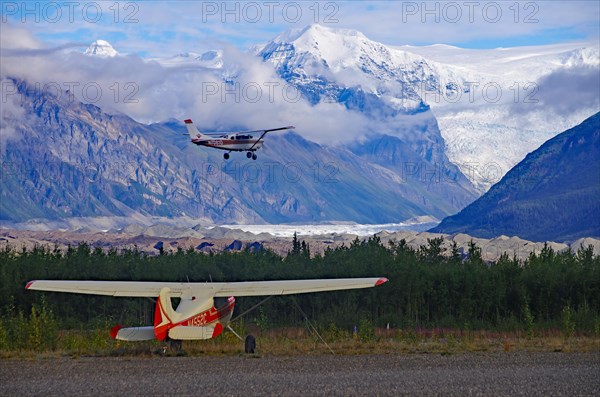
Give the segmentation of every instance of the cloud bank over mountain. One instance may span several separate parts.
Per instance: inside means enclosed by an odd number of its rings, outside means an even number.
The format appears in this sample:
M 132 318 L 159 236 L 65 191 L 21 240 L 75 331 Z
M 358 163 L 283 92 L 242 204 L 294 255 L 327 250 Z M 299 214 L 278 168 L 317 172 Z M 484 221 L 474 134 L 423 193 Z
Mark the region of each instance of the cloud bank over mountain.
M 446 46 L 393 48 L 374 41 L 357 31 L 312 24 L 298 30 L 285 32 L 245 53 L 228 44 L 204 53 L 187 52 L 144 58 L 124 51 L 108 42 L 96 41 L 89 47 L 71 43 L 53 47 L 39 41 L 30 32 L 9 24 L 3 25 L 3 43 L 6 36 L 15 42 L 2 46 L 2 94 L 6 104 L 2 111 L 1 140 L 3 151 L 11 140 L 23 138 L 28 128 L 49 128 L 59 141 L 64 133 L 72 133 L 64 120 L 79 120 L 95 132 L 92 136 L 103 136 L 95 115 L 101 111 L 100 120 L 123 113 L 144 124 L 171 120 L 168 128 L 151 129 L 127 121 L 127 128 L 152 135 L 147 144 L 130 151 L 137 154 L 175 143 L 180 127 L 172 121 L 193 118 L 200 129 L 226 131 L 294 124 L 302 140 L 271 138 L 289 154 L 295 150 L 290 140 L 309 152 L 313 141 L 329 153 L 322 158 L 341 160 L 358 190 L 362 177 L 381 179 L 372 183 L 369 195 L 355 198 L 359 203 L 372 203 L 372 192 L 387 191 L 378 199 L 394 201 L 392 191 L 401 195 L 405 208 L 394 208 L 396 216 L 434 215 L 439 218 L 459 209 L 475 197 L 474 185 L 482 193 L 530 151 L 562 129 L 569 128 L 597 110 L 597 92 L 592 71 L 598 68 L 598 47 L 579 44 L 492 50 L 468 50 Z M 159 186 L 164 158 L 177 157 L 174 147 L 164 153 L 153 152 L 155 179 L 137 176 L 137 182 L 156 193 L 163 205 L 181 190 L 188 198 L 202 193 L 192 168 L 202 165 L 193 160 L 177 165 L 186 180 Z M 321 220 L 326 212 L 313 212 L 334 198 L 324 190 L 321 202 L 305 206 L 291 197 L 258 195 L 267 209 L 279 202 L 287 212 L 276 219 L 267 217 L 268 211 L 251 215 L 251 219 L 292 220 L 294 216 Z M 221 207 L 230 199 L 249 194 L 232 182 L 223 190 L 213 185 L 213 219 L 248 219 L 242 213 L 253 206 L 252 199 L 224 212 Z M 32 109 L 48 109 L 37 102 L 55 97 L 62 119 L 47 110 L 44 115 L 23 113 L 24 103 Z M 379 210 L 360 214 L 353 208 L 353 219 L 389 222 L 405 220 L 386 217 Z M 103 156 L 103 143 L 96 142 L 87 151 L 79 151 L 77 161 L 84 162 L 86 156 Z M 175 214 L 182 210 L 148 204 L 151 213 L 157 208 Z M 407 173 L 417 177 L 419 183 L 403 185 Z M 100 107 L 76 112 L 80 102 Z M 336 192 L 339 198 L 352 191 L 351 184 Z M 17 90 L 15 81 L 25 81 L 25 92 Z M 132 131 L 124 131 L 125 139 L 138 140 Z M 382 182 L 399 185 L 392 189 L 381 189 Z M 71 156 L 61 151 L 59 162 Z M 199 213 L 187 204 L 185 212 Z M 194 151 L 194 155 L 205 158 L 204 152 Z M 120 138 L 110 135 L 111 145 Z M 495 101 L 495 90 L 503 93 Z M 332 214 L 338 219 L 344 219 L 341 213 Z M 185 184 L 198 185 L 189 190 Z M 526 102 L 532 95 L 536 102 Z
M 222 61 L 226 66 L 217 70 L 196 65 L 184 65 L 166 67 L 155 61 L 147 61 L 135 55 L 127 55 L 108 57 L 90 57 L 76 51 L 34 48 L 22 48 L 18 51 L 3 47 L 3 75 L 25 80 L 48 91 L 67 90 L 79 100 L 97 105 L 106 110 L 125 113 L 139 121 L 148 123 L 171 119 L 195 118 L 201 128 L 227 130 L 238 128 L 260 128 L 267 121 L 269 125 L 286 124 L 295 124 L 300 132 L 312 140 L 323 143 L 334 143 L 348 139 L 353 140 L 369 129 L 370 120 L 361 114 L 348 112 L 343 107 L 333 103 L 312 106 L 303 99 L 298 91 L 276 75 L 272 67 L 251 54 L 240 52 L 231 45 L 222 50 Z M 24 42 L 30 44 L 36 43 L 30 36 Z M 6 95 L 11 95 L 9 88 L 5 86 Z

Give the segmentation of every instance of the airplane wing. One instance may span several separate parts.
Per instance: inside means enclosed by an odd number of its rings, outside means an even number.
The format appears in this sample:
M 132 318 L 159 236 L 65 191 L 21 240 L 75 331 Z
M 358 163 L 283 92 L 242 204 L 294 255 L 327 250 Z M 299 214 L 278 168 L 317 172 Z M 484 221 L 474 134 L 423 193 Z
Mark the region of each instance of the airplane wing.
M 144 282 L 122 281 L 86 281 L 64 280 L 36 280 L 28 282 L 25 289 L 55 292 L 62 292 L 127 297 L 157 297 L 163 287 L 169 287 L 174 294 L 180 294 L 190 289 L 190 284 L 186 283 L 160 282 Z
M 186 119 L 184 121 L 189 132 L 182 134 L 185 135 L 195 135 L 200 134 L 209 136 L 226 137 L 232 134 L 243 134 L 258 133 L 262 133 L 262 134 L 258 141 L 262 139 L 266 133 L 276 131 L 291 129 L 296 128 L 293 126 L 289 126 L 281 127 L 270 129 L 254 130 L 250 131 L 218 132 L 207 132 L 201 133 L 193 124 L 192 119 Z
M 212 133 L 208 133 L 204 132 L 203 135 L 215 137 L 219 137 L 223 138 L 227 137 L 227 134 L 222 133 L 218 132 Z M 188 136 L 192 136 L 191 135 L 190 133 L 182 133 L 182 135 Z
M 221 137 L 226 137 L 233 134 L 243 134 L 260 133 L 265 134 L 269 132 L 279 131 L 284 130 L 296 128 L 293 126 L 285 126 L 287 127 L 282 127 L 271 129 L 254 130 L 242 131 L 234 131 L 212 132 L 203 132 L 202 135 Z M 183 133 L 183 135 L 191 135 L 188 133 Z
M 222 134 L 226 135 L 237 134 L 243 134 L 260 133 L 271 132 L 285 130 L 289 129 L 293 129 L 296 127 L 294 126 L 284 126 L 286 127 L 281 127 L 270 129 L 251 130 L 243 131 L 233 131 L 214 133 L 215 134 Z M 210 135 L 211 134 L 205 133 L 206 135 Z
M 249 150 L 252 150 L 264 137 L 268 132 L 271 132 L 284 130 L 296 128 L 293 126 L 285 126 L 287 127 L 282 127 L 271 129 L 262 130 L 254 131 L 252 132 L 262 132 L 261 136 L 260 137 L 252 146 Z
M 170 288 L 170 295 L 174 297 L 196 293 L 211 295 L 215 297 L 281 295 L 373 287 L 387 282 L 387 278 L 378 277 L 374 278 L 328 279 L 262 281 L 218 283 L 191 283 L 157 282 L 115 281 L 86 281 L 64 280 L 35 280 L 27 283 L 26 289 L 56 292 L 64 292 L 125 297 L 158 297 L 162 288 L 166 287 Z
M 252 296 L 283 295 L 316 292 L 351 289 L 368 288 L 382 284 L 388 281 L 386 278 L 353 278 L 349 279 L 329 279 L 295 280 L 261 281 L 226 283 L 212 283 L 219 284 L 215 289 L 216 290 L 215 297 L 241 296 Z

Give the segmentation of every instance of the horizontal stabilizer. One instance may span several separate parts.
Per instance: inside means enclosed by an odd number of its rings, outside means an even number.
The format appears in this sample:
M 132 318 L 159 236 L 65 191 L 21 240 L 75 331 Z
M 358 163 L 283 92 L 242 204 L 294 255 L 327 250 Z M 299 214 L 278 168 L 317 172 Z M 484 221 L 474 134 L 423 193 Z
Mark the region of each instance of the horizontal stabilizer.
M 155 339 L 154 328 L 153 326 L 138 327 L 124 328 L 120 328 L 120 326 L 116 326 L 111 331 L 111 335 L 114 339 L 128 341 L 136 341 L 153 340 Z
M 168 334 L 171 339 L 183 340 L 187 340 L 208 339 L 214 338 L 222 332 L 223 328 L 220 323 L 218 323 L 205 326 L 177 326 L 170 329 Z

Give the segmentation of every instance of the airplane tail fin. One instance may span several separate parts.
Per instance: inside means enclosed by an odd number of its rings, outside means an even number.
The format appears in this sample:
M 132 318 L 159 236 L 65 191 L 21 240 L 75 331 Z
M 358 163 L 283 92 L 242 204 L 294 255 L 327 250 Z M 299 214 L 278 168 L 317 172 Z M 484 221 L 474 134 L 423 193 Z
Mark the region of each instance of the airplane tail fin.
M 192 137 L 200 138 L 204 136 L 193 123 L 194 122 L 190 119 L 185 119 L 187 120 L 184 120 L 189 135 Z
M 178 319 L 179 315 L 174 311 L 170 298 L 170 289 L 167 287 L 163 287 L 159 294 L 155 309 L 154 326 L 153 328 L 156 339 L 163 340 L 167 337 L 169 329 L 171 329 Z

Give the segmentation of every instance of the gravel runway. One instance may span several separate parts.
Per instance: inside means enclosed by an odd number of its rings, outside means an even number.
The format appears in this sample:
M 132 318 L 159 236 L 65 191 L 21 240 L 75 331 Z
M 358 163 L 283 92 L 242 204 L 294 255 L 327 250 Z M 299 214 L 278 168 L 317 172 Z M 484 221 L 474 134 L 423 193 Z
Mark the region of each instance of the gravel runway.
M 45 395 L 77 396 L 148 395 L 198 395 L 233 396 L 274 395 L 306 396 L 335 395 L 345 396 L 452 395 L 458 396 L 471 395 L 501 396 L 506 395 L 583 395 L 600 396 L 600 353 L 519 353 L 471 353 L 448 355 L 430 354 L 396 355 L 260 357 L 127 357 L 115 358 L 97 357 L 0 360 L 0 396 Z

